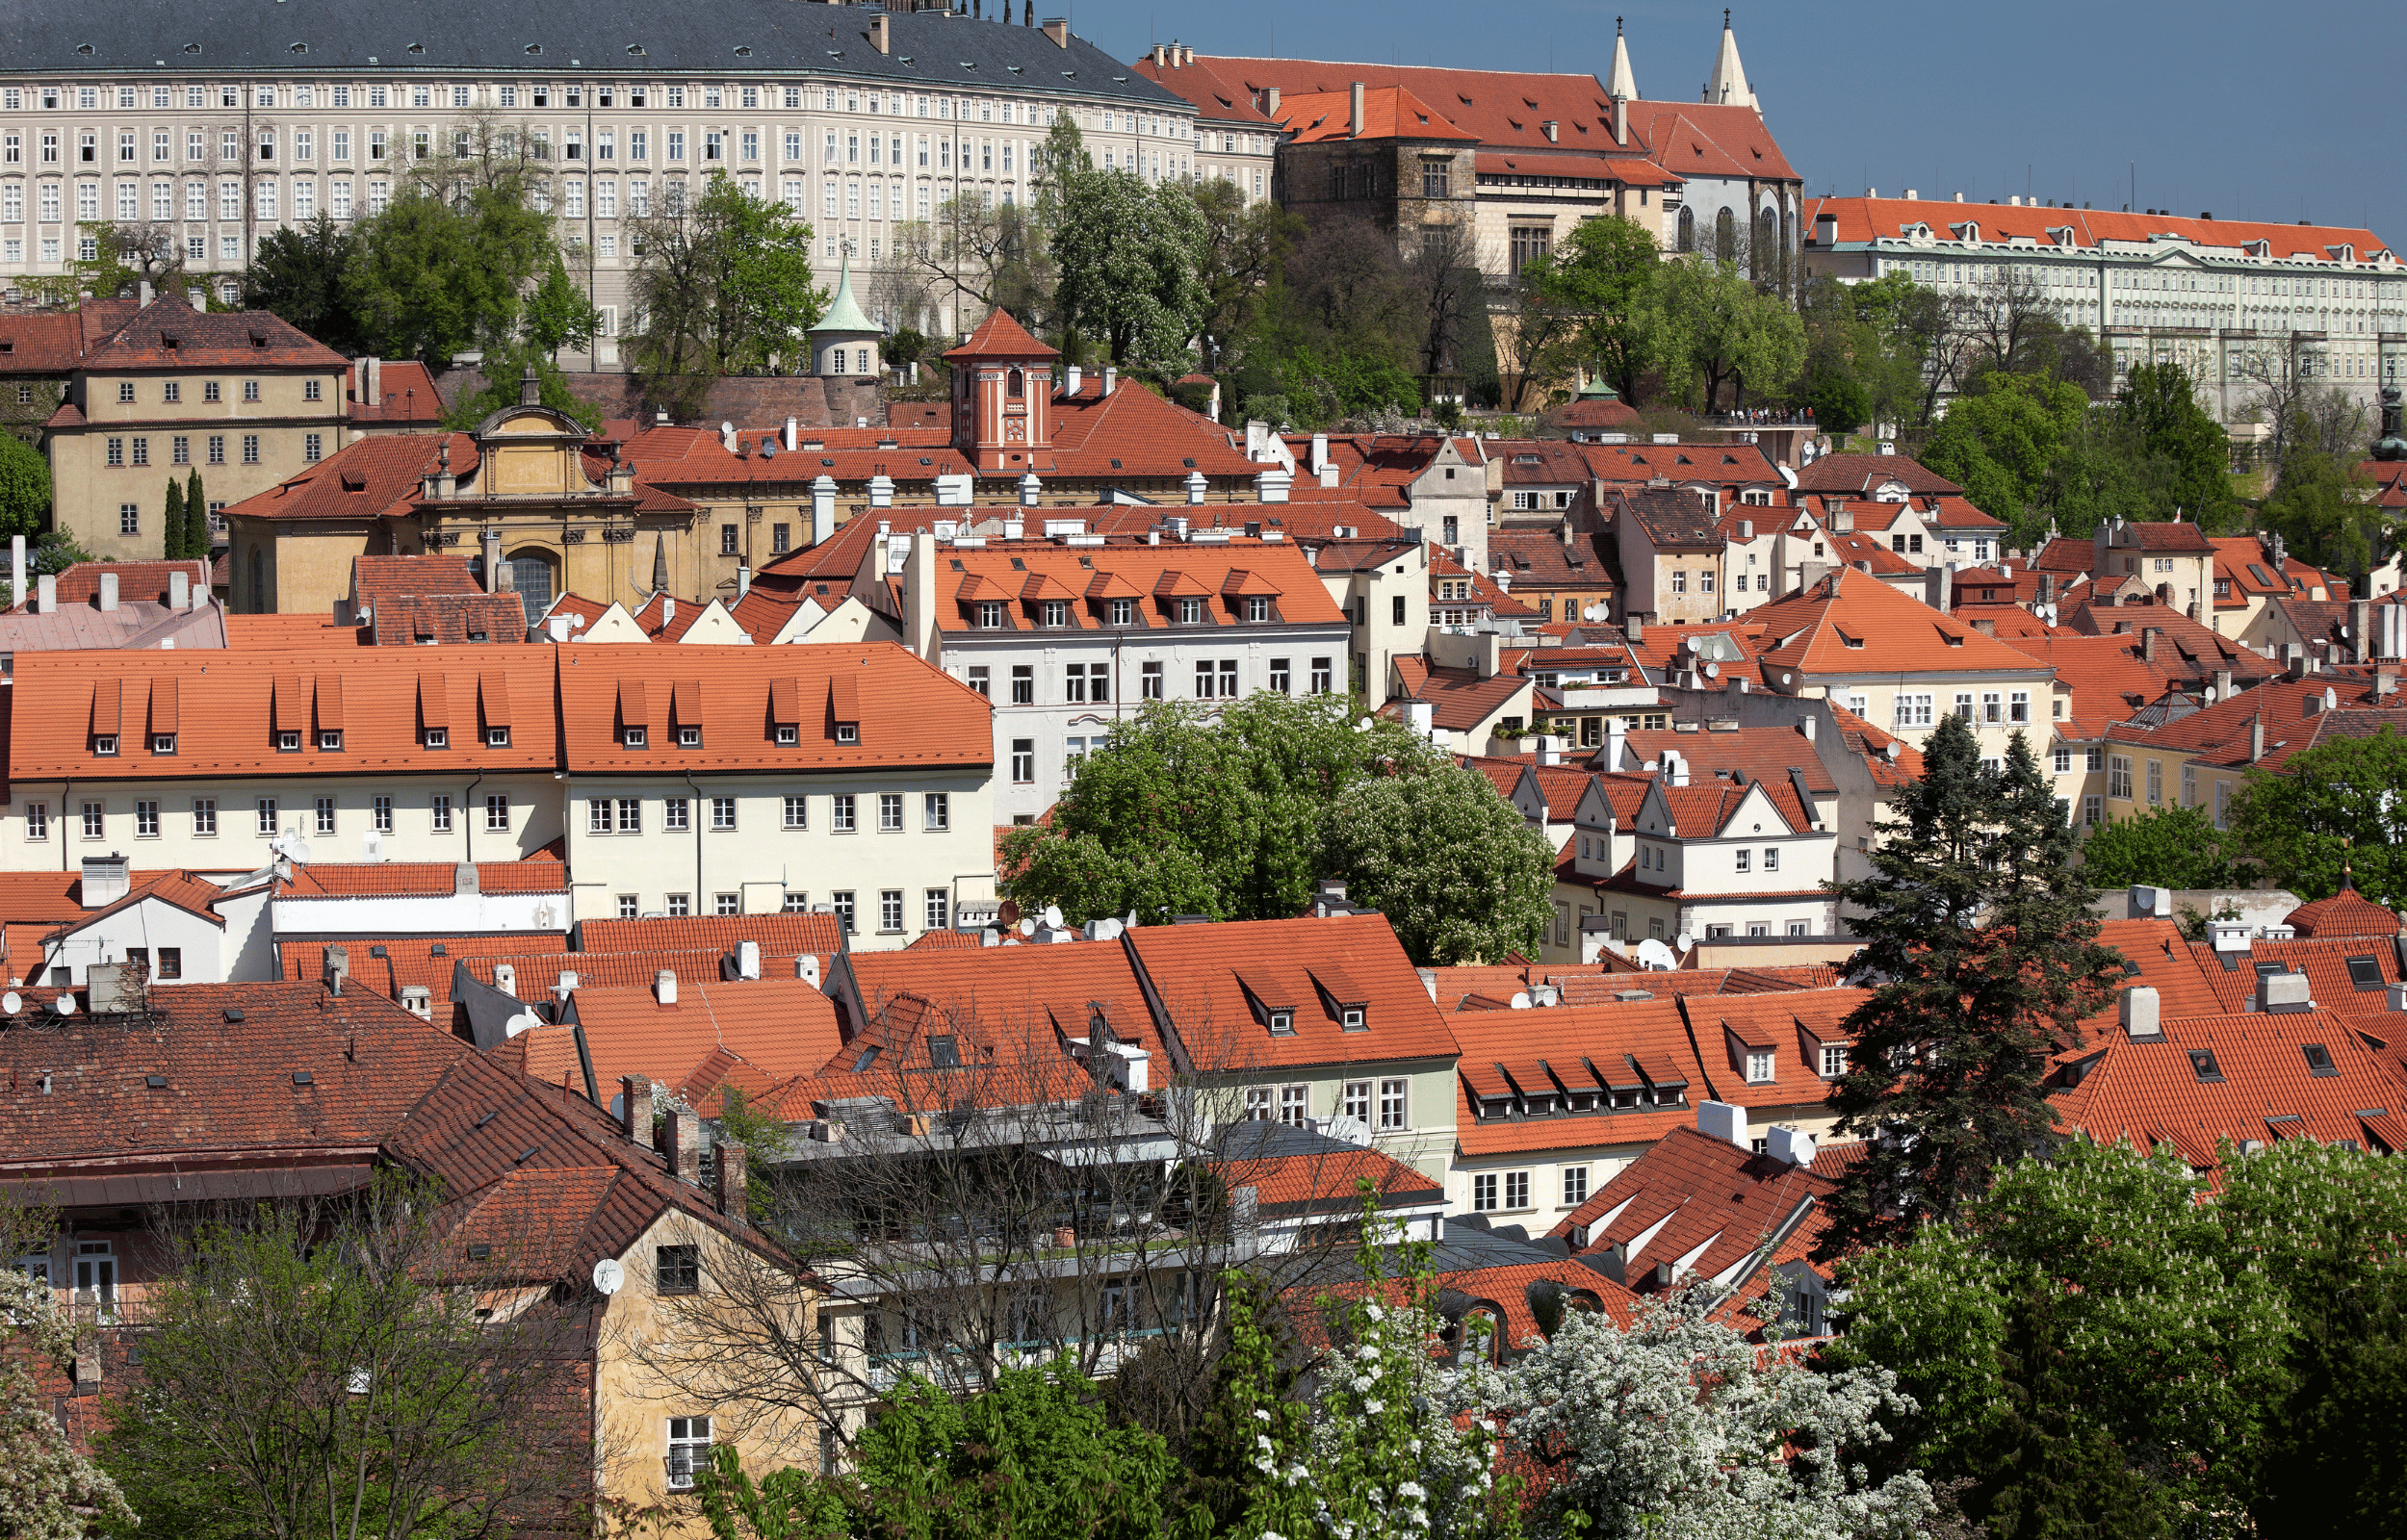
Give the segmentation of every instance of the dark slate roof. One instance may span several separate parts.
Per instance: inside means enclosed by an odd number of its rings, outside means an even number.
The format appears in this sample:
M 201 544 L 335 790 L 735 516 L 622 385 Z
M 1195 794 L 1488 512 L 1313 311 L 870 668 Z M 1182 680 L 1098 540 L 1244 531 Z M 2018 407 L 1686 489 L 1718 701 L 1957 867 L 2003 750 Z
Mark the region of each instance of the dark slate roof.
M 107 8 L 14 5 L 0 25 L 0 52 L 12 73 L 177 80 L 192 72 L 331 75 L 374 68 L 389 78 L 482 73 L 592 81 L 690 78 L 859 81 L 919 90 L 971 90 L 1090 97 L 1188 113 L 1191 105 L 1074 35 L 1064 50 L 1039 29 L 924 11 L 890 15 L 891 52 L 881 55 L 867 40 L 871 10 L 775 0 L 716 0 L 708 7 L 660 7 L 617 0 L 526 0 L 501 9 L 466 0 L 313 0 L 303 7 L 273 0 L 120 0 Z

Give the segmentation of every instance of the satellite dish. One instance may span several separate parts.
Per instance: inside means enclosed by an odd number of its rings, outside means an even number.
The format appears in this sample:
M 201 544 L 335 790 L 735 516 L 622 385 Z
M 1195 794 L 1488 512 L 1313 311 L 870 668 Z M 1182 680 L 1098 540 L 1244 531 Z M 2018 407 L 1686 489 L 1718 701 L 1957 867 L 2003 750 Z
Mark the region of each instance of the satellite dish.
M 1676 937 L 1675 943 L 1677 950 L 1684 953 L 1691 949 L 1694 944 L 1694 937 L 1690 933 L 1683 931 Z
M 1649 937 L 1636 946 L 1635 957 L 1643 968 L 1649 971 L 1669 971 L 1676 968 L 1677 959 L 1669 947 L 1659 938 Z
M 76 1009 L 72 993 L 62 992 L 52 1001 L 52 1007 L 55 1013 L 61 1015 L 71 1015 Z
M 2204 700 L 2211 705 L 2216 698 L 2216 692 L 2213 686 L 2208 686 L 2203 693 Z
M 1058 907 L 1048 905 L 1043 912 L 1042 918 L 1045 925 L 1050 929 L 1058 929 L 1063 925 L 1064 915 Z
M 1526 1010 L 1531 1008 L 1532 1002 L 1528 993 L 1516 991 L 1512 997 L 1509 1003 L 1509 1008 L 1513 1010 Z
M 289 860 L 299 864 L 307 864 L 312 859 L 311 849 L 307 841 L 296 835 L 288 835 L 280 844 L 282 854 Z
M 505 1037 L 513 1038 L 523 1032 L 544 1024 L 543 1019 L 532 1011 L 519 1013 L 512 1016 L 505 1023 Z
M 1374 724 L 1372 717 L 1365 715 L 1359 724 L 1358 731 L 1367 732 L 1371 730 Z
M 1718 678 L 1720 671 L 1718 662 L 1707 661 L 1703 666 L 1702 671 L 1707 679 Z
M 12 1016 L 15 1015 L 22 1008 L 23 1003 L 21 995 L 12 990 L 0 995 L 0 1011 Z
M 1033 936 L 1036 922 L 1032 919 L 1023 917 L 1019 923 L 1020 934 L 1023 936 Z
M 625 1280 L 624 1267 L 615 1259 L 606 1257 L 597 1261 L 591 1274 L 593 1286 L 597 1292 L 607 1296 L 614 1294 L 622 1287 Z

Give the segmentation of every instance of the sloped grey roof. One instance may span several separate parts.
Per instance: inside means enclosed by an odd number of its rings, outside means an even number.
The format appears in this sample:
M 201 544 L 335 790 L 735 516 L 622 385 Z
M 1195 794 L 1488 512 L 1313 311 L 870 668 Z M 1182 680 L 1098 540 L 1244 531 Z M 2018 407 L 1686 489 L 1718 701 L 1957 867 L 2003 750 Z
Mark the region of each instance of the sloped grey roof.
M 394 78 L 505 73 L 571 82 L 691 78 L 861 81 L 925 90 L 985 90 L 1110 99 L 1129 105 L 1191 112 L 1189 104 L 1074 35 L 1065 50 L 1036 28 L 926 11 L 890 15 L 890 52 L 882 55 L 868 41 L 871 9 L 780 0 L 714 0 L 704 6 L 637 5 L 630 0 L 517 0 L 500 7 L 465 0 L 116 0 L 104 6 L 0 0 L 0 73 L 169 81 L 231 73 L 324 76 L 373 69 Z

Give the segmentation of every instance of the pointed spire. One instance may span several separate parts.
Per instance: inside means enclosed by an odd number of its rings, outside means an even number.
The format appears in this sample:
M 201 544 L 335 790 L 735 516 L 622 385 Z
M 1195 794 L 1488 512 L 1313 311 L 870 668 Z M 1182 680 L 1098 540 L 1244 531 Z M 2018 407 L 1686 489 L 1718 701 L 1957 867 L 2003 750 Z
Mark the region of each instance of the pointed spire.
M 1640 99 L 1622 29 L 1622 19 L 1617 16 L 1617 32 L 1614 56 L 1608 82 L 1608 97 L 1634 100 Z
M 656 548 L 651 581 L 652 592 L 657 595 L 666 590 L 668 578 L 667 559 L 665 553 L 665 534 L 656 535 Z
M 1760 105 L 1747 84 L 1729 19 L 1729 12 L 1725 9 L 1725 23 L 1712 75 L 1705 88 L 1703 99 L 1707 104 L 1744 106 L 1760 112 Z
M 840 284 L 825 315 L 810 329 L 812 333 L 852 333 L 874 334 L 880 329 L 868 320 L 854 298 L 849 284 L 849 245 L 847 242 L 840 272 Z

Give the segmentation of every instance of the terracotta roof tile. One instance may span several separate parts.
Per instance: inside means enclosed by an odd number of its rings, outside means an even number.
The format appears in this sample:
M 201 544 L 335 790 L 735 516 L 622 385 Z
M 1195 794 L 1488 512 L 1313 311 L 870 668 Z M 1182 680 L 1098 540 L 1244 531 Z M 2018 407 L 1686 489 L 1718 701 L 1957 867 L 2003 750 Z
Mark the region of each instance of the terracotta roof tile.
M 1650 1142 L 1694 1120 L 1695 1103 L 1712 1094 L 1676 999 L 1661 996 L 1640 1001 L 1513 1011 L 1462 1011 L 1444 1018 L 1459 1046 L 1456 1141 L 1465 1156 L 1505 1154 L 1528 1150 Z M 1556 1097 L 1547 1116 L 1531 1116 L 1533 1096 Z M 1664 975 L 1645 975 L 1631 987 L 1648 985 Z M 1499 1116 L 1486 1116 L 1490 1102 L 1499 1102 Z
M 1190 1061 L 1200 1065 L 1241 1063 L 1286 1066 L 1454 1058 L 1455 1046 L 1447 1022 L 1426 992 L 1384 915 L 1372 914 L 1199 925 L 1144 926 L 1126 934 L 1126 942 L 1154 988 Z M 1362 1030 L 1347 1032 L 1308 970 L 1322 962 L 1335 962 L 1370 993 Z M 1291 1033 L 1271 1033 L 1263 1008 L 1250 998 L 1239 978 L 1272 981 L 1294 1014 Z
M 1656 1289 L 1659 1266 L 1685 1264 L 1681 1274 L 1721 1280 L 1796 1225 L 1818 1227 L 1825 1223 L 1820 1207 L 1837 1186 L 1827 1177 L 1682 1125 L 1626 1166 L 1550 1233 L 1575 1241 L 1575 1255 L 1596 1254 L 1620 1247 L 1623 1269 L 1642 1294 Z
M 2366 228 L 2260 222 L 2235 219 L 2198 219 L 2119 211 L 1847 197 L 1810 199 L 1805 225 L 1811 231 L 1824 217 L 1837 219 L 1837 241 L 1844 244 L 1898 237 L 1906 227 L 1927 223 L 1944 241 L 1949 222 L 1977 221 L 1982 242 L 2000 244 L 2016 237 L 2028 237 L 2054 247 L 2052 230 L 2070 227 L 2075 247 L 2093 248 L 2105 241 L 2143 243 L 2163 235 L 2210 248 L 2227 248 L 2263 241 L 2276 259 L 2335 262 L 2331 246 L 2353 245 L 2361 262 L 2389 247 L 2379 237 Z

